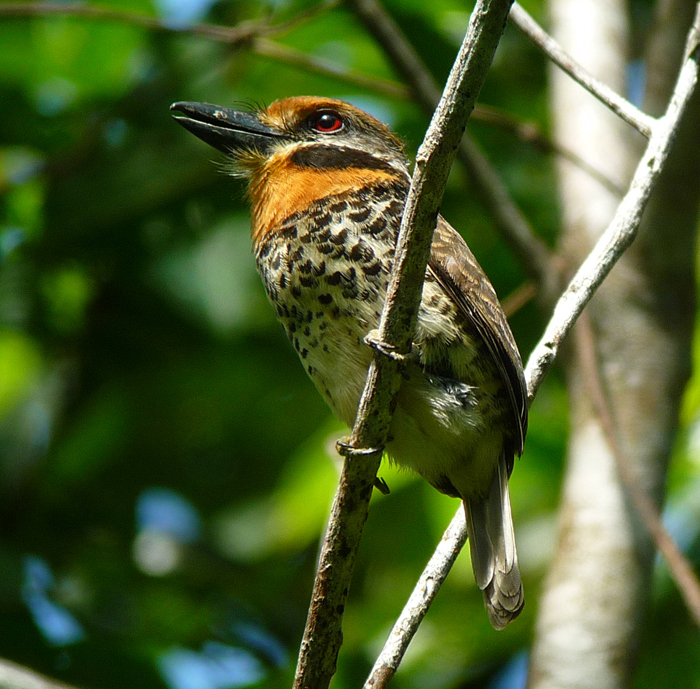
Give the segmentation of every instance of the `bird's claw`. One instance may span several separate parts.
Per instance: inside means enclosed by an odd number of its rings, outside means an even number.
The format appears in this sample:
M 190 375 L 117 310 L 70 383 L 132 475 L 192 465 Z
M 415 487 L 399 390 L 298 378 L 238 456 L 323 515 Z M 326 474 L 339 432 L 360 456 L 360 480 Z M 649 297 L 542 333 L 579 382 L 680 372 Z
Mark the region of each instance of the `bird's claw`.
M 383 448 L 357 448 L 350 444 L 350 437 L 336 440 L 336 450 L 341 456 L 352 457 L 366 456 L 378 453 L 383 451 Z
M 378 329 L 373 329 L 363 337 L 364 343 L 381 353 L 383 355 L 399 363 L 404 364 L 411 360 L 413 357 L 412 353 L 404 354 L 397 351 L 396 347 L 385 342 L 380 337 Z
M 350 445 L 350 438 L 346 437 L 336 441 L 336 450 L 340 455 L 352 457 L 365 456 L 377 453 L 384 450 L 380 448 L 356 448 Z M 390 495 L 390 488 L 383 478 L 376 476 L 372 485 L 384 495 Z
M 390 489 L 386 481 L 382 477 L 376 476 L 374 482 L 374 487 L 378 489 L 383 495 L 390 495 Z

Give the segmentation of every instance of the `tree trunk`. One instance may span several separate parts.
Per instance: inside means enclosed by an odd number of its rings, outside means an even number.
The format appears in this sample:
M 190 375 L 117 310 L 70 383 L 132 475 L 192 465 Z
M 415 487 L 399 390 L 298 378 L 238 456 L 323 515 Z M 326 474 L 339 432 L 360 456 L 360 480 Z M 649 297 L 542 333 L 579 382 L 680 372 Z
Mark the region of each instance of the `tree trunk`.
M 694 249 L 700 194 L 700 101 L 696 93 L 667 166 L 646 211 L 639 237 L 596 295 L 588 308 L 595 332 L 598 364 L 621 446 L 639 482 L 660 505 L 682 391 L 690 371 L 691 342 L 694 310 Z M 588 388 L 577 357 L 571 354 L 564 361 L 570 401 L 570 441 L 562 499 L 559 539 L 541 600 L 531 664 L 530 688 L 616 689 L 630 686 L 653 565 L 654 548 L 620 482 L 616 462 L 589 399 Z M 571 149 L 624 188 L 639 154 L 640 137 L 568 78 L 552 68 L 552 116 L 556 142 Z M 629 25 L 626 2 L 619 0 L 551 0 L 552 34 L 587 69 L 624 95 Z M 610 220 L 619 198 L 585 173 L 562 160 L 559 169 L 563 222 L 562 251 L 572 268 L 578 265 Z M 687 0 L 661 1 L 647 57 L 648 81 L 647 112 L 655 116 L 663 112 L 681 60 L 685 34 L 690 26 L 695 3 Z

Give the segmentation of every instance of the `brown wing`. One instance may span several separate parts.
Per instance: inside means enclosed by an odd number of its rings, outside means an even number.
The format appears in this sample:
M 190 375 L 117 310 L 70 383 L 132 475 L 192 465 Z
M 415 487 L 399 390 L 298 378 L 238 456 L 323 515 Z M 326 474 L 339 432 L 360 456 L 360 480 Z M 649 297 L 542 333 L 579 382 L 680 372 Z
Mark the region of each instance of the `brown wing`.
M 500 372 L 511 402 L 517 433 L 516 450 L 519 456 L 522 452 L 528 421 L 527 395 L 520 354 L 494 289 L 464 240 L 440 215 L 433 240 L 428 268 L 445 292 L 469 320 L 483 339 Z

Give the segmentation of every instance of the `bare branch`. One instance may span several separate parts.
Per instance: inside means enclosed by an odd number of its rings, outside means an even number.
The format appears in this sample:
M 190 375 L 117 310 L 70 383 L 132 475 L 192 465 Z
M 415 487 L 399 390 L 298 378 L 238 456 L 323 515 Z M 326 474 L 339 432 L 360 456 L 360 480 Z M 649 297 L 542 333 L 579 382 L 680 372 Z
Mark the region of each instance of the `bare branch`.
M 529 398 L 531 402 L 558 352 L 563 340 L 587 303 L 615 264 L 635 238 L 645 205 L 658 179 L 674 139 L 681 116 L 697 84 L 698 76 L 697 47 L 683 65 L 670 103 L 664 116 L 656 122 L 647 147 L 637 167 L 629 190 L 619 205 L 612 221 L 582 265 L 557 303 L 554 312 L 542 337 L 531 354 L 525 372 Z
M 672 577 L 676 583 L 688 609 L 698 626 L 700 626 L 700 584 L 689 562 L 678 548 L 663 524 L 653 500 L 637 479 L 627 456 L 623 451 L 619 443 L 611 410 L 601 382 L 596 359 L 596 348 L 592 326 L 585 310 L 578 321 L 575 330 L 577 350 L 591 398 L 592 402 L 617 465 L 620 477 L 641 519 L 667 563 Z
M 346 458 L 322 550 L 306 627 L 301 647 L 294 687 L 298 689 L 325 689 L 333 675 L 342 638 L 342 615 L 377 470 L 390 425 L 392 401 L 400 385 L 400 361 L 409 351 L 434 229 L 445 184 L 467 121 L 489 68 L 506 22 L 511 0 L 484 0 L 476 3 L 466 36 L 454 65 L 443 96 L 419 152 L 399 234 L 395 260 L 379 327 L 380 344 L 370 367 L 352 435 L 345 451 Z
M 536 235 L 523 215 L 511 198 L 500 179 L 476 144 L 468 137 L 464 137 L 459 145 L 458 157 L 465 166 L 477 188 L 478 193 L 496 222 L 500 232 L 520 258 L 528 274 L 542 285 L 548 285 L 551 276 L 548 247 Z M 440 93 L 437 84 L 413 47 L 390 16 L 376 0 L 346 0 L 346 4 L 350 6 L 384 50 L 396 70 L 410 86 L 416 98 L 426 112 L 432 113 L 438 101 Z
M 464 509 L 460 506 L 418 581 L 402 612 L 394 626 L 365 684 L 363 689 L 384 689 L 395 673 L 412 639 L 467 539 Z
M 648 139 L 651 135 L 654 124 L 654 119 L 642 112 L 602 82 L 594 77 L 581 65 L 572 58 L 552 37 L 548 35 L 518 3 L 514 3 L 511 11 L 510 18 L 517 27 L 526 35 L 558 66 L 572 78 L 607 106 L 620 117 L 634 127 Z

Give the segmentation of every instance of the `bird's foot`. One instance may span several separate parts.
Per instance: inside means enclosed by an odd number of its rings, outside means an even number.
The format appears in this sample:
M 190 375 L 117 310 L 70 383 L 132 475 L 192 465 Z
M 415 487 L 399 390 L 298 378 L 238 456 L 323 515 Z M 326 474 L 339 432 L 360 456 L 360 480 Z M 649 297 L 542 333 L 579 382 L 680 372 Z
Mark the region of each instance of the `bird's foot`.
M 340 439 L 336 441 L 336 450 L 341 456 L 352 457 L 360 457 L 383 452 L 383 448 L 358 448 L 350 444 L 352 439 L 348 436 Z
M 396 347 L 385 342 L 380 337 L 379 329 L 374 329 L 365 335 L 363 340 L 365 344 L 378 351 L 385 356 L 401 364 L 406 364 L 415 358 L 413 351 L 406 354 L 401 353 L 397 351 Z
M 383 495 L 389 495 L 391 491 L 388 485 L 384 479 L 378 476 L 374 479 L 374 487 L 378 489 Z
M 366 456 L 383 451 L 383 448 L 357 448 L 350 445 L 351 438 L 347 436 L 336 441 L 336 450 L 341 456 L 358 457 Z M 373 485 L 384 495 L 390 494 L 390 488 L 383 478 L 376 476 Z

